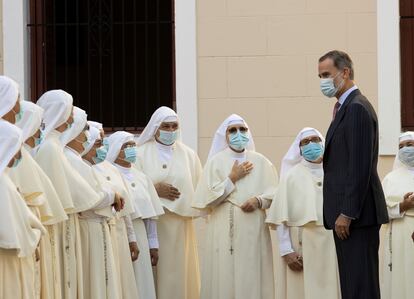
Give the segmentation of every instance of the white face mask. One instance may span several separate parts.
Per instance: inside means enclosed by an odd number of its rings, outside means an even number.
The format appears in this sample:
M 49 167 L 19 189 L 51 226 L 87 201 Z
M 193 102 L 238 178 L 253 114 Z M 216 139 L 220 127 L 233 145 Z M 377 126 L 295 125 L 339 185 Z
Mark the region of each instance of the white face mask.
M 412 146 L 405 146 L 400 149 L 398 155 L 400 161 L 405 165 L 409 167 L 414 167 L 414 147 Z
M 345 81 L 342 79 L 341 83 L 337 86 L 335 88 L 334 79 L 341 74 L 340 72 L 332 78 L 324 78 L 320 79 L 320 87 L 321 91 L 326 97 L 330 98 L 334 97 L 337 93 L 343 86 Z

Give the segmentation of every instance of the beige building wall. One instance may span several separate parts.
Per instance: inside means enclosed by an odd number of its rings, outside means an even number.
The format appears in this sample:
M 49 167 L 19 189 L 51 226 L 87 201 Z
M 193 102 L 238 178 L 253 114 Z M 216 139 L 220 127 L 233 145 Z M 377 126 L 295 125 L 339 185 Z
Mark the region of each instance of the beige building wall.
M 199 151 L 201 159 L 205 161 L 211 142 L 211 138 L 219 125 L 230 113 L 237 113 L 244 117 L 251 127 L 258 151 L 264 154 L 280 169 L 280 161 L 299 130 L 306 126 L 315 127 L 325 134 L 331 120 L 334 100 L 325 98 L 321 95 L 317 73 L 317 62 L 319 57 L 329 50 L 338 49 L 348 52 L 355 63 L 355 82 L 377 109 L 377 53 L 376 0 L 351 0 L 347 1 L 331 0 L 197 0 L 198 97 Z M 381 157 L 379 170 L 382 176 L 390 169 L 392 158 Z

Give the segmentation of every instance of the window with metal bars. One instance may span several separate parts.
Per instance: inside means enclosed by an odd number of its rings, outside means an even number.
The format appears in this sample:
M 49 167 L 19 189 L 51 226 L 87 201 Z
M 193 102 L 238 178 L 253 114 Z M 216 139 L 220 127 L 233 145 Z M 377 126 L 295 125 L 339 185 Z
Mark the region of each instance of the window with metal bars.
M 411 0 L 400 0 L 400 42 L 401 64 L 401 116 L 402 128 L 405 130 L 414 130 L 414 2 Z
M 117 130 L 140 131 L 156 108 L 163 105 L 175 108 L 174 27 L 174 0 L 29 0 L 30 8 L 28 27 L 30 40 L 31 81 L 30 88 L 31 99 L 35 101 L 46 90 L 61 88 L 73 95 L 75 105 L 87 111 L 89 119 L 102 122 L 107 131 Z

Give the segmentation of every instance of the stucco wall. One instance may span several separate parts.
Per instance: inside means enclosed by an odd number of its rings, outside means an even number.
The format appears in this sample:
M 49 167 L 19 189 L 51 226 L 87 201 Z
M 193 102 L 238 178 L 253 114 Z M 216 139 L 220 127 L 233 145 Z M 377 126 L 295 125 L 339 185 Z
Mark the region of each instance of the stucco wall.
M 334 100 L 323 97 L 319 90 L 319 80 L 317 76 L 317 59 L 326 52 L 332 49 L 340 49 L 349 53 L 355 64 L 355 82 L 377 109 L 377 75 L 376 0 L 351 0 L 347 1 L 331 0 L 197 0 L 198 97 L 199 151 L 201 159 L 205 161 L 214 132 L 223 119 L 231 113 L 237 113 L 243 116 L 251 127 L 258 150 L 267 156 L 279 169 L 280 161 L 296 134 L 302 127 L 311 126 L 315 127 L 325 134 L 331 120 Z M 379 169 L 382 175 L 389 170 L 393 158 L 381 157 Z

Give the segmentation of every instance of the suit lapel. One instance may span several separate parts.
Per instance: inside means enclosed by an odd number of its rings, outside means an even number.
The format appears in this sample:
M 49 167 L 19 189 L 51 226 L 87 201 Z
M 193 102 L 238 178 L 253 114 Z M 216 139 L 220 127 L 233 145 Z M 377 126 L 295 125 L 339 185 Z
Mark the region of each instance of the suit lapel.
M 334 120 L 331 124 L 328 130 L 326 138 L 325 147 L 329 147 L 328 146 L 333 136 L 336 129 L 342 120 L 346 112 L 346 109 L 350 102 L 352 102 L 356 95 L 357 95 L 361 94 L 359 90 L 357 89 L 353 91 L 352 91 L 345 101 L 345 103 L 341 106 L 339 111 L 337 113 Z

